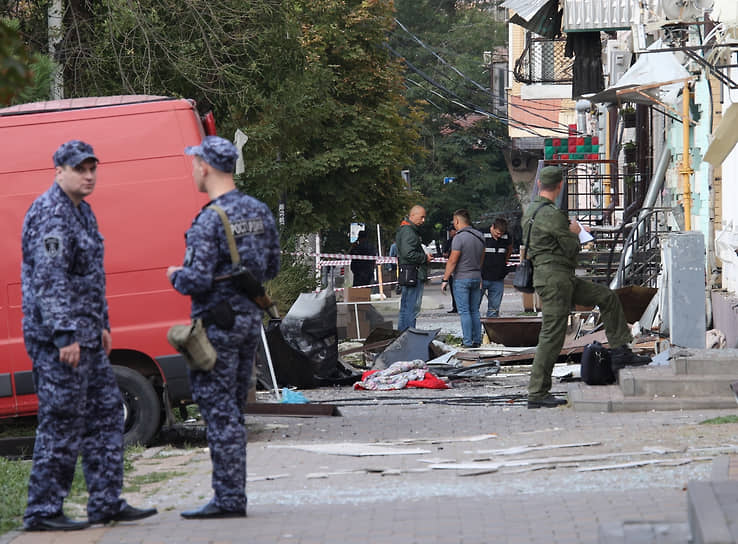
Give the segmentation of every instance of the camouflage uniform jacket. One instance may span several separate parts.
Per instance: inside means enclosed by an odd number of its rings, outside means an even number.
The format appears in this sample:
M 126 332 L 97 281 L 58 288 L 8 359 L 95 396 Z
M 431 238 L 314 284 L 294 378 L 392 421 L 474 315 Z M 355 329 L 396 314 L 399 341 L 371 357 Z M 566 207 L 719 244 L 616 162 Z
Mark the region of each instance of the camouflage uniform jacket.
M 22 234 L 22 249 L 23 257 L 21 270 L 23 305 L 23 324 L 24 336 L 43 342 L 53 341 L 59 348 L 77 341 L 83 347 L 99 347 L 102 330 L 110 328 L 105 290 L 104 254 L 103 239 L 91 208 L 84 200 L 77 207 L 58 184 L 54 183 L 51 188 L 34 201 L 26 214 Z
M 534 270 L 546 267 L 569 270 L 573 273 L 576 266 L 576 258 L 580 249 L 580 245 L 577 235 L 569 231 L 569 220 L 566 213 L 555 206 L 552 201 L 539 195 L 531 203 L 524 214 L 522 219 L 523 235 L 523 244 L 526 240 L 530 226 L 529 221 L 534 212 L 543 205 L 535 217 L 530 235 L 530 247 L 526 249 L 526 255 L 534 263 Z M 538 278 L 542 277 L 539 273 Z
M 192 297 L 191 317 L 199 317 L 221 301 L 229 301 L 233 309 L 238 313 L 257 311 L 257 305 L 240 293 L 230 281 L 214 281 L 215 277 L 231 274 L 232 263 L 223 224 L 216 211 L 208 208 L 212 203 L 220 206 L 228 216 L 242 263 L 258 281 L 263 282 L 276 276 L 280 267 L 280 249 L 279 238 L 272 213 L 263 202 L 233 189 L 205 205 L 196 217 L 186 235 L 186 250 L 183 268 L 172 275 L 171 283 L 178 292 Z

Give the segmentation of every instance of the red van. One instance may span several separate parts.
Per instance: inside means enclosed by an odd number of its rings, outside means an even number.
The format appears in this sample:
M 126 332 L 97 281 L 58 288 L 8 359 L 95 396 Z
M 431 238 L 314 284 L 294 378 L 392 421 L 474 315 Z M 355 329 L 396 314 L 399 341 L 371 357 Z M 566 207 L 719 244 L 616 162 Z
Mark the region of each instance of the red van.
M 123 96 L 71 99 L 34 103 L 0 109 L 0 278 L 0 417 L 34 415 L 38 406 L 32 375 L 32 365 L 23 345 L 20 272 L 21 268 L 21 233 L 24 216 L 32 201 L 52 185 L 54 177 L 52 155 L 60 144 L 74 138 L 90 143 L 100 159 L 97 188 L 89 199 L 105 240 L 105 266 L 113 348 L 110 358 L 125 401 L 125 442 L 149 443 L 163 423 L 172 423 L 172 408 L 192 403 L 184 359 L 165 340 L 170 325 L 189 321 L 189 299 L 173 291 L 165 275 L 167 265 L 180 263 L 184 253 L 184 233 L 207 197 L 196 190 L 191 175 L 191 158 L 183 154 L 186 146 L 198 144 L 205 134 L 215 134 L 211 115 L 201 120 L 192 101 L 156 96 Z

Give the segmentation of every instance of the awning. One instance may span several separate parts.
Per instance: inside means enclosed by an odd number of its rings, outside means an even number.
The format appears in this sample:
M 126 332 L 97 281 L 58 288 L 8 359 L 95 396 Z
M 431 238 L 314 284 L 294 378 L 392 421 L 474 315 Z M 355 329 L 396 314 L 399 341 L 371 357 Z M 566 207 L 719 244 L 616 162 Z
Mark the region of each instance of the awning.
M 712 140 L 703 158 L 703 160 L 715 167 L 720 167 L 727 156 L 738 142 L 738 131 L 736 128 L 738 121 L 738 103 L 732 103 L 724 113 L 723 117 L 713 135 Z
M 500 5 L 517 13 L 522 18 L 527 21 L 529 21 L 551 0 L 506 0 Z
M 509 22 L 516 24 L 541 36 L 552 39 L 561 35 L 561 25 L 563 16 L 563 12 L 559 6 L 559 0 L 507 0 L 501 5 L 517 12 L 510 18 Z
M 671 104 L 676 103 L 679 92 L 682 88 L 685 80 L 691 77 L 689 73 L 679 62 L 674 54 L 670 52 L 660 52 L 658 53 L 641 53 L 638 59 L 614 85 L 590 97 L 585 97 L 593 103 L 615 103 L 628 102 L 652 105 L 656 102 Z M 660 40 L 651 45 L 648 49 L 662 49 L 662 44 Z

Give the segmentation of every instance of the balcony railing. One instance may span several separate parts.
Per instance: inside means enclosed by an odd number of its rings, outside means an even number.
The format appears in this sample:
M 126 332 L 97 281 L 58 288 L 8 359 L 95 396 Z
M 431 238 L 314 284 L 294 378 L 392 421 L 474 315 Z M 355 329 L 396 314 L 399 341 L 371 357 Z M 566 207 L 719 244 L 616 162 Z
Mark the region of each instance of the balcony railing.
M 526 45 L 521 55 L 516 61 L 513 73 L 515 80 L 524 84 L 544 83 L 549 84 L 570 84 L 573 80 L 573 59 L 564 57 L 565 39 L 551 39 L 533 36 L 528 32 L 526 40 Z

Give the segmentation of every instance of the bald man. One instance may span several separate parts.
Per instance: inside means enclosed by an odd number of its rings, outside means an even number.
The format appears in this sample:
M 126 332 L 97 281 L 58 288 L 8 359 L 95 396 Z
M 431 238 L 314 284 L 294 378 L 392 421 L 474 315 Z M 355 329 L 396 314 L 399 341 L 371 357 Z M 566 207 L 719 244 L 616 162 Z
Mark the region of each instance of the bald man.
M 423 249 L 419 229 L 426 219 L 426 211 L 421 205 L 414 205 L 408 215 L 402 222 L 396 234 L 396 239 L 399 267 L 412 266 L 417 268 L 417 285 L 402 285 L 402 291 L 400 309 L 397 329 L 401 331 L 416 326 L 416 320 L 421 308 L 424 285 L 428 275 L 427 270 L 427 265 L 431 258 Z

